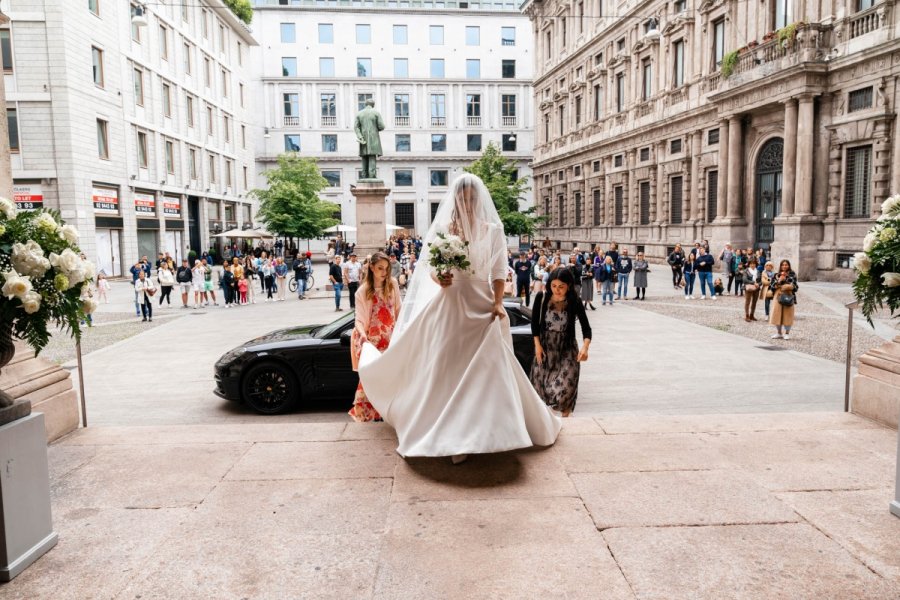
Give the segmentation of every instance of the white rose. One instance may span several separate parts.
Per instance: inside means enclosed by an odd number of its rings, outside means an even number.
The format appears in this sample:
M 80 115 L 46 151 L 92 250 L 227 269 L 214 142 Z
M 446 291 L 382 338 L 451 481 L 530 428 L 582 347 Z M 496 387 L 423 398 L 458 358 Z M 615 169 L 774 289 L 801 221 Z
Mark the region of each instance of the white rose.
M 42 277 L 50 267 L 50 263 L 43 255 L 43 251 L 39 245 L 34 240 L 29 240 L 26 244 L 14 243 L 12 249 L 11 261 L 14 268 L 18 273 L 34 277 Z
M 59 269 L 68 276 L 70 272 L 74 271 L 80 268 L 81 259 L 77 254 L 70 249 L 66 249 L 59 255 L 51 252 L 50 261 L 53 266 Z
M 875 244 L 878 238 L 878 234 L 873 231 L 869 231 L 864 238 L 863 243 L 863 251 L 867 252 L 871 251 Z
M 82 303 L 82 307 L 85 314 L 92 314 L 96 309 L 98 305 L 97 301 L 92 298 L 85 298 Z
M 5 282 L 1 290 L 3 295 L 10 299 L 16 297 L 21 299 L 32 290 L 32 285 L 29 277 L 20 275 L 14 271 L 10 271 L 3 274 Z
M 46 230 L 51 232 L 55 232 L 58 230 L 59 226 L 53 216 L 50 213 L 44 212 L 39 215 L 35 221 L 38 227 Z
M 900 286 L 900 273 L 893 272 L 889 272 L 882 275 L 882 279 L 885 286 L 891 288 Z
M 87 280 L 93 280 L 96 276 L 96 266 L 91 262 L 83 259 L 82 264 L 82 270 L 84 273 L 84 278 Z
M 35 314 L 40 308 L 42 299 L 40 293 L 32 291 L 28 291 L 22 299 L 23 310 L 28 314 Z
M 896 195 L 887 198 L 883 203 L 881 208 L 882 218 L 895 216 L 900 214 L 900 195 Z
M 15 218 L 17 210 L 15 204 L 7 198 L 0 197 L 0 211 L 7 219 L 11 220 Z
M 59 233 L 60 237 L 64 239 L 71 244 L 77 244 L 79 235 L 77 230 L 72 224 L 67 224 L 62 227 Z
M 854 255 L 854 261 L 856 270 L 863 274 L 867 274 L 869 272 L 872 263 L 871 260 L 867 254 L 863 252 L 859 252 Z

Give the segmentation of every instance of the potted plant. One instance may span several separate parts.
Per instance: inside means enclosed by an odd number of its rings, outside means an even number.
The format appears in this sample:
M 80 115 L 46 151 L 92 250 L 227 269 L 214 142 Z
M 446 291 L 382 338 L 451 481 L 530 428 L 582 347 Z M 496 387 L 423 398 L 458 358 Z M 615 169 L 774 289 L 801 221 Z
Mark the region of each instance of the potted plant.
M 887 198 L 882 205 L 882 213 L 878 220 L 865 236 L 863 243 L 863 251 L 854 254 L 854 267 L 857 275 L 853 285 L 853 290 L 863 315 L 872 323 L 872 316 L 876 310 L 887 306 L 892 316 L 900 316 L 900 194 Z
M 723 78 L 729 78 L 734 72 L 734 70 L 737 65 L 739 58 L 739 51 L 733 51 L 726 54 L 723 58 L 721 66 L 721 74 Z

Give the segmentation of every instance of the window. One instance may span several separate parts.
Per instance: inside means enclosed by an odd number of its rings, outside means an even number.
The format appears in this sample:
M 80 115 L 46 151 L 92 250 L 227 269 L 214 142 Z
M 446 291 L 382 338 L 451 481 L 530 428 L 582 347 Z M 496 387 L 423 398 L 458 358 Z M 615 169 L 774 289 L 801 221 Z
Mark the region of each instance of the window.
M 409 229 L 415 229 L 414 208 L 414 203 L 395 203 L 395 225 L 402 228 Z
M 184 62 L 183 67 L 186 75 L 191 75 L 192 71 L 192 51 L 190 43 L 185 43 L 184 45 L 183 60 Z
M 642 181 L 639 185 L 639 193 L 640 225 L 648 225 L 650 222 L 650 185 L 649 181 Z
M 356 44 L 371 44 L 371 26 L 367 24 L 356 24 Z
M 567 45 L 567 19 L 563 17 L 560 21 L 561 30 L 560 28 L 560 40 L 562 48 L 565 49 Z
M 282 57 L 282 76 L 287 77 L 297 77 L 297 59 L 294 57 Z M 207 66 L 209 63 L 208 58 L 207 60 Z
M 195 123 L 194 98 L 190 95 L 186 95 L 186 115 L 187 123 L 188 127 L 194 127 Z
M 720 130 L 717 128 L 708 131 L 708 136 L 707 145 L 714 145 L 719 143 L 720 135 Z
M 616 45 L 617 52 L 623 52 L 625 51 L 626 39 L 624 38 L 619 38 L 621 39 L 617 40 Z
M 718 170 L 710 170 L 707 174 L 707 202 L 706 221 L 709 223 L 713 222 L 717 216 L 718 173 Z
M 683 13 L 686 9 L 686 4 L 687 4 L 686 0 L 675 0 L 674 5 L 674 13 Z
M 174 148 L 174 144 L 170 141 L 165 141 L 165 148 L 166 170 L 167 174 L 174 174 L 175 172 Z
M 320 77 L 335 77 L 335 59 L 332 57 L 320 57 L 319 61 L 320 73 Z
M 372 62 L 371 58 L 357 58 L 357 76 L 361 78 L 366 78 L 372 76 Z
M 332 93 L 326 93 L 324 94 L 320 94 L 320 108 L 322 117 L 336 117 L 336 94 Z
M 619 185 L 614 187 L 614 223 L 617 227 L 623 225 L 624 221 L 624 197 L 623 186 Z
M 649 147 L 644 147 L 639 150 L 639 159 L 642 163 L 643 162 L 649 161 L 650 157 L 650 151 Z
M 566 226 L 566 206 L 565 195 L 559 194 L 557 198 L 558 202 L 558 215 L 557 226 Z
M 480 26 L 466 26 L 465 30 L 466 38 L 466 46 L 480 46 Z
M 224 182 L 227 187 L 233 187 L 234 178 L 233 177 L 233 161 L 226 159 L 225 162 L 225 182 Z
M 100 87 L 104 87 L 103 56 L 103 51 L 95 47 L 92 47 L 93 81 L 96 86 Z M 2 30 L 6 35 L 6 40 L 3 47 L 4 72 L 11 71 L 11 68 L 7 70 L 7 50 L 9 35 L 9 30 Z
M 445 94 L 431 94 L 431 110 L 432 124 L 441 126 L 445 125 L 446 113 L 446 109 Z
M 337 134 L 322 134 L 322 152 L 337 152 Z
M 582 96 L 575 96 L 574 104 L 575 116 L 575 123 L 576 127 L 581 125 L 582 117 Z
M 583 0 L 578 0 L 576 7 L 577 29 L 579 35 L 583 33 L 584 27 L 584 4 Z
M 90 12 L 94 15 L 99 16 L 99 0 L 88 0 L 88 7 Z
M 430 45 L 444 45 L 444 29 L 442 25 L 430 25 L 429 28 L 429 33 Z
M 777 30 L 786 27 L 792 20 L 790 13 L 791 11 L 791 0 L 775 0 L 774 6 L 775 12 L 775 20 L 773 29 Z
M 410 134 L 395 134 L 395 151 L 400 152 L 411 152 L 411 138 Z
M 224 25 L 219 24 L 219 42 L 220 52 L 223 53 L 225 52 L 226 42 L 226 31 Z
M 863 88 L 849 92 L 849 103 L 848 112 L 853 112 L 870 108 L 872 107 L 873 95 L 873 86 Z
M 223 114 L 223 136 L 225 142 L 231 142 L 231 120 L 229 116 Z
M 246 126 L 243 124 L 241 124 L 241 146 L 242 148 L 246 148 Z
M 436 216 L 440 203 L 436 202 L 432 202 L 431 205 L 431 222 L 433 222 Z
M 602 114 L 602 89 L 599 85 L 595 85 L 593 89 L 594 93 L 593 95 L 594 103 L 594 121 L 599 120 Z
M 395 117 L 404 117 L 408 118 L 410 113 L 409 112 L 410 108 L 409 101 L 409 94 L 394 94 L 394 113 Z
M 333 25 L 329 24 L 320 23 L 318 26 L 318 39 L 320 44 L 332 44 L 334 39 L 333 30 Z
M 480 152 L 482 149 L 482 134 L 467 134 L 467 151 L 472 152 Z
M 549 28 L 546 33 L 545 50 L 545 59 L 549 60 L 552 56 L 552 33 Z
M 188 150 L 189 156 L 189 173 L 190 179 L 195 180 L 198 178 L 198 174 L 197 151 L 192 148 Z
M 134 89 L 135 103 L 140 106 L 144 106 L 143 70 L 138 69 L 133 69 L 133 85 Z
M 501 94 L 501 117 L 516 117 L 516 95 L 512 94 Z
M 502 78 L 516 78 L 516 60 L 502 60 L 502 73 L 501 71 Z
M 215 155 L 210 155 L 208 163 L 209 167 L 209 183 L 216 183 L 217 178 L 216 159 Z M 226 205 L 226 209 L 229 207 Z
M 19 152 L 20 148 L 17 113 L 17 109 L 13 108 L 7 108 L 7 116 L 10 148 L 11 152 Z M 99 128 L 99 122 L 98 120 L 98 130 Z
M 596 160 L 592 162 L 592 172 L 597 173 L 600 171 L 600 160 Z
M 408 30 L 406 25 L 393 25 L 393 43 L 396 45 L 408 45 Z
M 547 112 L 544 116 L 544 141 L 549 143 L 550 139 L 550 131 L 551 115 Z
M 133 41 L 140 43 L 141 41 L 141 27 L 132 21 L 131 26 L 131 36 Z M 137 5 L 131 4 L 131 16 L 134 17 L 137 13 L 138 9 Z
M 100 159 L 109 159 L 108 134 L 108 122 L 104 120 L 96 119 L 97 127 L 98 154 Z M 10 128 L 10 137 L 12 140 L 13 134 L 13 128 Z M 18 137 L 18 129 L 16 125 L 15 131 L 16 133 L 16 140 Z M 9 111 L 13 113 L 15 119 L 15 111 Z M 18 149 L 18 142 L 15 147 Z
M 207 105 L 207 132 L 208 136 L 214 136 L 214 110 L 211 105 Z
M 683 220 L 682 218 L 683 204 L 683 177 L 679 176 L 671 177 L 670 184 L 670 208 L 671 210 L 670 223 L 675 224 L 681 224 Z
M 280 23 L 280 29 L 281 43 L 296 43 L 296 27 L 294 23 Z
M 201 15 L 201 30 L 203 38 L 208 38 L 209 26 L 208 20 L 209 18 L 209 12 L 204 8 Z
M 682 141 L 679 137 L 678 139 L 671 140 L 670 145 L 670 154 L 680 154 L 682 151 Z
M 242 170 L 242 175 L 243 189 L 246 190 L 248 189 L 248 167 L 243 165 Z
M 476 79 L 480 78 L 480 59 L 466 59 L 466 77 L 470 79 Z
M 604 63 L 603 57 L 603 53 L 601 52 L 594 56 L 594 65 L 597 67 L 602 67 Z
M 517 139 L 514 134 L 502 134 L 502 151 L 512 152 L 516 152 L 517 143 L 516 145 Z
M 327 182 L 328 187 L 335 188 L 339 188 L 341 185 L 341 172 L 338 170 L 323 170 L 321 173 L 323 177 Z
M 673 45 L 673 59 L 674 63 L 673 82 L 674 87 L 680 87 L 684 85 L 684 55 L 685 45 L 683 40 L 678 40 Z
M 623 166 L 624 162 L 624 155 L 622 154 L 618 154 L 613 157 L 613 165 L 615 168 L 619 168 Z
M 565 124 L 565 106 L 561 104 L 558 108 L 558 117 L 559 133 L 560 135 L 564 134 L 566 129 Z
M 641 98 L 645 103 L 653 94 L 653 66 L 650 62 L 650 58 L 646 58 L 641 61 Z
M 446 142 L 447 138 L 446 134 L 432 134 L 431 139 L 431 150 L 434 152 L 441 152 L 446 151 Z
M 582 214 L 583 210 L 582 203 L 582 196 L 580 192 L 574 192 L 575 215 L 574 224 L 577 227 L 582 225 Z
M 516 31 L 515 27 L 501 27 L 501 46 L 516 46 Z
M 872 146 L 848 148 L 846 157 L 845 180 L 845 195 L 844 218 L 866 218 L 870 217 L 871 193 L 871 164 Z
M 406 78 L 409 76 L 408 65 L 408 59 L 404 58 L 394 58 L 394 78 Z
M 4 72 L 8 73 L 12 73 L 14 69 L 14 65 L 11 44 L 11 33 L 9 29 L 2 29 L 0 32 L 0 53 L 2 53 L 2 64 Z
M 394 185 L 397 187 L 413 187 L 413 170 L 394 170 Z
M 148 157 L 147 134 L 144 132 L 137 132 L 138 166 L 144 169 L 148 168 Z
M 159 35 L 160 55 L 163 60 L 168 60 L 168 28 L 164 26 L 160 25 L 159 30 Z
M 299 94 L 295 93 L 285 93 L 283 96 L 283 101 L 284 117 L 299 117 Z
M 466 99 L 466 114 L 467 118 L 480 118 L 481 114 L 480 106 L 481 106 L 481 94 L 467 94 Z
M 445 78 L 444 59 L 430 59 L 430 74 L 431 78 Z
M 592 190 L 593 226 L 598 226 L 602 224 L 602 220 L 601 218 L 602 212 L 601 191 L 598 187 Z
M 448 184 L 448 170 L 430 170 L 430 185 L 433 187 L 446 187 Z
M 243 83 L 239 83 L 239 103 L 241 107 L 244 107 L 245 103 L 245 88 Z
M 725 21 L 723 17 L 713 22 L 714 35 L 713 38 L 713 54 L 716 67 L 720 66 L 723 60 L 725 52 L 724 50 L 725 42 Z
M 171 87 L 167 84 L 162 84 L 162 97 L 164 113 L 164 117 L 171 118 L 172 114 L 171 107 Z
M 300 143 L 300 135 L 296 134 L 291 134 L 287 135 L 284 135 L 284 152 L 299 152 L 301 148 Z
M 358 112 L 364 109 L 368 100 L 373 100 L 373 93 L 357 93 Z
M 875 0 L 857 0 L 856 7 L 857 11 L 861 11 L 866 10 L 874 6 Z
M 623 72 L 616 75 L 616 109 L 618 113 L 624 112 L 625 102 L 625 76 Z

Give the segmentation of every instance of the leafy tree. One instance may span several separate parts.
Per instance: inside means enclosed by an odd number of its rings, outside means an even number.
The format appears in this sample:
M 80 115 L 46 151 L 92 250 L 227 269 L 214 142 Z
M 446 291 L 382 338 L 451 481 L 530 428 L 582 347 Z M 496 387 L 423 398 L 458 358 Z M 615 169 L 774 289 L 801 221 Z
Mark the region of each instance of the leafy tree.
M 253 11 L 250 0 L 224 0 L 224 2 L 233 13 L 241 20 L 248 25 L 251 23 L 253 16 Z
M 519 204 L 525 194 L 530 188 L 527 183 L 527 177 L 515 178 L 516 167 L 514 162 L 503 157 L 498 146 L 490 142 L 480 158 L 463 170 L 476 175 L 481 178 L 491 195 L 504 226 L 505 233 L 510 236 L 521 235 L 534 235 L 535 227 L 540 220 L 534 213 L 534 208 L 521 210 Z
M 264 173 L 268 183 L 268 189 L 257 189 L 250 192 L 260 200 L 258 216 L 269 231 L 283 236 L 310 239 L 323 235 L 323 230 L 339 222 L 332 216 L 340 209 L 337 204 L 322 200 L 318 193 L 327 186 L 327 181 L 321 176 L 315 159 L 302 158 L 292 154 L 283 154 L 278 157 L 278 167 Z

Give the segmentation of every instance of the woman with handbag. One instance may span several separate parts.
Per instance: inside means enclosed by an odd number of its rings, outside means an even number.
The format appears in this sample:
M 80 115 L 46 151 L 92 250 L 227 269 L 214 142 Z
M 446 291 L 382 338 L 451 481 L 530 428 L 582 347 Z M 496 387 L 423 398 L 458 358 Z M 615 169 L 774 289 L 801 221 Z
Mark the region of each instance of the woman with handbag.
M 593 272 L 594 266 L 592 260 L 586 260 L 582 268 L 581 281 L 580 298 L 586 310 L 588 307 L 592 310 L 597 310 L 593 304 L 594 295 Z
M 743 286 L 745 301 L 744 309 L 745 314 L 744 320 L 748 322 L 757 320 L 754 315 L 759 294 L 759 274 L 757 270 L 757 261 L 755 257 L 751 257 L 746 267 L 741 271 L 741 281 Z
M 760 289 L 760 295 L 764 300 L 765 315 L 767 320 L 770 316 L 770 309 L 771 301 L 774 296 L 774 291 L 769 287 L 774 277 L 774 264 L 770 261 L 766 261 L 763 269 L 760 275 L 760 280 L 761 284 Z
M 776 333 L 772 335 L 772 339 L 790 339 L 790 332 L 793 325 L 796 300 L 796 292 L 798 288 L 796 274 L 792 269 L 789 261 L 785 259 L 780 262 L 778 273 L 774 275 L 770 284 L 770 288 L 773 292 L 775 303 L 770 316 L 770 323 L 776 327 Z
M 134 284 L 135 291 L 138 297 L 143 317 L 141 321 L 148 322 L 152 322 L 152 298 L 155 294 L 157 289 L 151 278 L 147 277 L 146 272 L 142 269 L 138 274 L 138 278 Z

